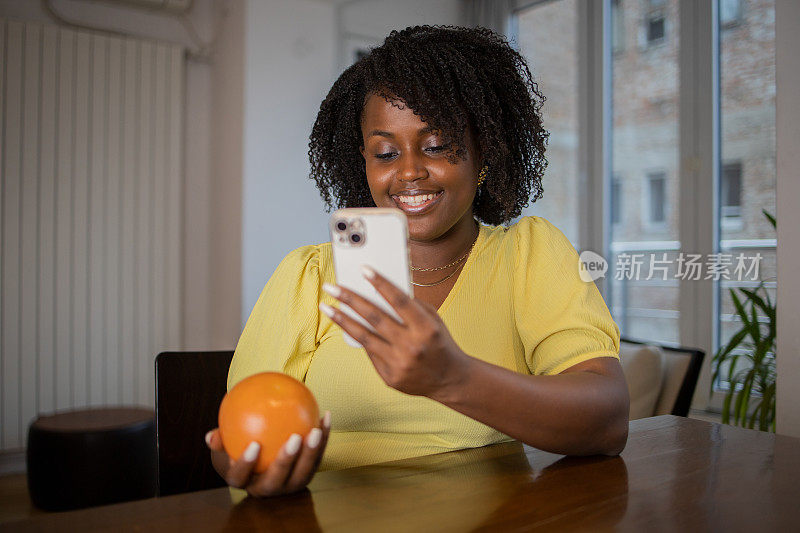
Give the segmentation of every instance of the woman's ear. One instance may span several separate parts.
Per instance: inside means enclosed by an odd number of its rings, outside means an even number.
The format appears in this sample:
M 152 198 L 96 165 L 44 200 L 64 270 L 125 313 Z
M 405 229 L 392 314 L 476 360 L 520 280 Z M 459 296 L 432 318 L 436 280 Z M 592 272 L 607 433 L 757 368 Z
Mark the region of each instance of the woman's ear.
M 363 158 L 364 157 L 366 159 L 365 151 L 365 147 L 363 145 L 359 147 L 359 150 Z

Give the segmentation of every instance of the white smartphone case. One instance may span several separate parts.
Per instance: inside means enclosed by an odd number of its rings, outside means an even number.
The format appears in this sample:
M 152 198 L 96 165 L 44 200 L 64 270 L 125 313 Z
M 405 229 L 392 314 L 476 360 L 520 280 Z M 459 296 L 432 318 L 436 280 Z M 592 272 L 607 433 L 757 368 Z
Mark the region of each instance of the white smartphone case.
M 401 322 L 403 322 L 391 306 L 364 277 L 361 269 L 362 265 L 368 265 L 407 294 L 413 297 L 410 270 L 410 259 L 408 245 L 408 227 L 405 214 L 397 208 L 347 208 L 335 211 L 331 216 L 329 225 L 336 279 L 336 283 L 359 294 Z M 339 302 L 339 307 L 342 311 L 370 329 L 375 330 L 363 318 L 345 304 Z M 362 345 L 343 331 L 344 338 L 348 345 L 358 348 Z M 361 236 L 358 243 L 353 243 L 353 237 L 356 233 Z M 342 230 L 336 227 L 343 221 L 348 229 Z

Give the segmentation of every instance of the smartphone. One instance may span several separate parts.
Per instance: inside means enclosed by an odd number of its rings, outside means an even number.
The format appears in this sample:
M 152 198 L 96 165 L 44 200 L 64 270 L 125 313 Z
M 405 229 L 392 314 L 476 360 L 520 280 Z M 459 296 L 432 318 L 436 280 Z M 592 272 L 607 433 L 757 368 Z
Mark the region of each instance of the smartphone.
M 336 281 L 337 285 L 344 287 L 359 294 L 401 322 L 403 322 L 388 302 L 380 295 L 363 275 L 361 269 L 362 265 L 367 265 L 383 276 L 408 295 L 413 298 L 410 269 L 410 255 L 408 245 L 408 226 L 406 216 L 401 210 L 393 208 L 344 208 L 332 213 L 329 225 Z M 348 306 L 340 302 L 339 307 L 342 311 L 373 331 L 373 327 Z M 362 345 L 343 331 L 344 338 L 348 345 L 358 348 Z

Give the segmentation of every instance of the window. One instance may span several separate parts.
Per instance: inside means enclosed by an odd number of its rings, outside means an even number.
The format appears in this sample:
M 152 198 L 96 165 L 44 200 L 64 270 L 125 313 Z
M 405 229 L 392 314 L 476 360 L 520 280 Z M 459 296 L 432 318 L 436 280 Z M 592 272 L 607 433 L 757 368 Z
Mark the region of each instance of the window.
M 708 2 L 669 0 L 607 0 L 592 2 L 555 0 L 538 2 L 519 13 L 519 40 L 538 79 L 546 84 L 554 71 L 556 79 L 565 54 L 554 51 L 556 46 L 568 46 L 568 74 L 585 86 L 552 85 L 546 90 L 545 121 L 551 132 L 561 128 L 560 142 L 548 146 L 548 158 L 553 157 L 541 209 L 552 209 L 555 225 L 582 228 L 586 249 L 604 249 L 610 272 L 599 286 L 623 335 L 658 342 L 671 342 L 700 347 L 708 353 L 698 390 L 698 404 L 708 398 L 710 357 L 739 327 L 729 289 L 753 288 L 763 282 L 773 299 L 775 295 L 776 234 L 761 210 L 775 214 L 775 0 L 712 0 Z M 739 254 L 762 256 L 758 280 L 708 279 L 710 255 L 733 256 L 732 275 Z M 557 205 L 580 188 L 576 175 L 561 169 L 570 169 L 570 158 L 580 163 L 592 185 L 604 179 L 604 193 L 589 199 L 590 210 L 577 210 L 574 204 Z M 702 265 L 700 278 L 680 277 L 678 264 L 684 255 L 696 255 Z M 672 261 L 668 275 L 647 275 L 660 261 Z M 624 262 L 641 267 L 630 276 L 617 277 Z M 578 150 L 575 146 L 587 133 L 577 128 L 585 120 L 591 137 Z M 578 115 L 565 115 L 570 104 L 582 110 Z M 680 76 L 683 67 L 704 75 Z M 678 152 L 690 157 L 684 172 Z M 575 29 L 576 22 L 592 31 L 578 34 Z M 572 146 L 566 157 L 554 148 Z M 603 213 L 603 231 L 597 231 L 599 214 Z M 553 189 L 566 187 L 553 202 Z M 602 53 L 603 70 L 598 74 L 599 49 Z M 523 29 L 523 14 L 529 15 L 527 30 Z M 714 72 L 719 68 L 716 82 L 705 74 Z M 707 23 L 716 16 L 717 28 Z M 712 406 L 720 399 L 715 393 Z
M 615 175 L 612 181 L 611 196 L 611 218 L 613 224 L 620 224 L 622 220 L 622 214 L 623 210 L 621 205 L 622 199 L 622 183 L 619 175 Z
M 738 25 L 740 23 L 742 16 L 742 4 L 741 0 L 720 0 L 719 7 L 719 13 L 720 25 L 723 29 L 726 28 Z
M 522 216 L 532 215 L 543 216 L 559 228 L 575 246 L 578 242 L 580 208 L 579 204 L 578 153 L 577 145 L 578 122 L 577 4 L 577 0 L 556 0 L 537 3 L 516 13 L 517 38 L 520 52 L 528 61 L 540 89 L 547 99 L 542 111 L 544 127 L 550 132 L 547 149 L 548 165 L 543 178 L 544 196 L 535 204 L 523 210 Z
M 741 213 L 741 187 L 742 169 L 741 162 L 724 164 L 721 176 L 721 192 L 720 196 L 721 210 L 721 216 L 725 218 L 740 217 Z
M 679 342 L 679 282 L 656 275 L 648 279 L 651 258 L 660 260 L 666 252 L 671 260 L 679 248 L 677 223 L 680 207 L 670 200 L 670 191 L 677 191 L 678 161 L 678 119 L 677 106 L 679 73 L 676 41 L 663 40 L 667 16 L 676 21 L 674 0 L 624 1 L 622 24 L 611 25 L 610 45 L 618 32 L 648 38 L 647 29 L 640 24 L 655 17 L 656 34 L 650 35 L 661 43 L 657 52 L 645 46 L 630 47 L 624 54 L 613 54 L 611 58 L 611 103 L 610 156 L 611 160 L 610 207 L 610 240 L 606 257 L 613 275 L 607 278 L 605 296 L 613 315 L 625 336 L 660 342 Z M 616 277 L 625 263 L 631 266 L 630 277 Z
M 664 172 L 656 172 L 647 174 L 648 206 L 648 221 L 653 224 L 659 224 L 664 223 L 666 219 L 665 214 L 665 205 L 666 201 L 665 192 L 665 188 L 666 178 Z
M 625 40 L 624 21 L 624 13 L 622 10 L 621 0 L 613 0 L 611 4 L 611 12 L 613 33 L 612 34 L 612 52 L 616 54 L 622 52 L 624 49 Z
M 664 39 L 665 33 L 665 18 L 662 13 L 656 12 L 648 16 L 646 23 L 647 44 L 652 45 L 659 44 Z
M 776 234 L 762 210 L 774 215 L 776 202 L 775 137 L 775 0 L 762 0 L 745 4 L 740 0 L 719 0 L 719 90 L 718 99 L 720 123 L 719 221 L 719 251 L 731 257 L 730 275 L 718 280 L 718 304 L 715 318 L 717 330 L 715 350 L 726 343 L 741 326 L 730 291 L 756 288 L 761 282 L 772 299 L 776 297 Z M 757 262 L 758 272 L 742 276 L 736 275 L 735 267 L 740 256 L 746 258 L 748 267 Z M 744 357 L 736 368 L 746 369 L 748 363 Z M 714 386 L 725 389 L 728 383 L 720 382 Z M 734 25 L 736 31 L 722 31 Z

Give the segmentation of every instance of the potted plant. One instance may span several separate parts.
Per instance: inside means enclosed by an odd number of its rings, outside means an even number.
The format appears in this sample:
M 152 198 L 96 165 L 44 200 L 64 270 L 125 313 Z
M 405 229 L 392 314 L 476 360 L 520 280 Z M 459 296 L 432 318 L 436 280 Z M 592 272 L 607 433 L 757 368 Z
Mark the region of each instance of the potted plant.
M 742 288 L 729 290 L 738 318 L 742 325 L 725 346 L 721 347 L 712 359 L 713 372 L 712 389 L 720 376 L 730 384 L 725 394 L 721 416 L 723 423 L 729 424 L 733 415 L 733 425 L 775 432 L 776 385 L 776 303 L 772 301 L 762 281 L 754 290 Z M 762 211 L 775 229 L 776 219 L 767 212 Z M 750 399 L 757 402 L 750 408 Z M 759 314 L 767 320 L 759 320 Z

